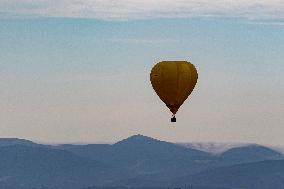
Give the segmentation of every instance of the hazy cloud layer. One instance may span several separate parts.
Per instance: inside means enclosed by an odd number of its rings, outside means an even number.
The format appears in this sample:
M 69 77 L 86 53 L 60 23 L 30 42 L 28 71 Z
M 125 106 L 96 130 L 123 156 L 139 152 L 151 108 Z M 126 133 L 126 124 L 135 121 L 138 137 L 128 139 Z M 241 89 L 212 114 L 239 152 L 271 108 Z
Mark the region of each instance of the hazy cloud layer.
M 131 0 L 0 0 L 0 16 L 14 15 L 37 16 L 60 17 L 90 18 L 105 19 L 140 19 L 166 17 L 182 17 L 205 16 L 224 16 L 243 17 L 251 19 L 284 19 L 284 0 L 214 0 L 216 1 L 208 0 Z

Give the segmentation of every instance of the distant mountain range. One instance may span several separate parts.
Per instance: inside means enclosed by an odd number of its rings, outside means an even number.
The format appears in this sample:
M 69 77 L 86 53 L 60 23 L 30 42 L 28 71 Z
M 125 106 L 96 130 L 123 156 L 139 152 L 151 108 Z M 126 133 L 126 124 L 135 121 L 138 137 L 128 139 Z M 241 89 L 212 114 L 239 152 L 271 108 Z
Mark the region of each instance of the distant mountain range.
M 34 143 L 31 141 L 23 139 L 11 138 L 0 138 L 0 147 L 15 145 L 26 145 L 24 146 L 39 145 L 35 143 Z
M 234 145 L 224 151 L 217 153 L 211 153 L 200 150 L 196 146 L 187 144 L 185 145 L 171 143 L 154 139 L 146 136 L 139 135 L 135 135 L 114 144 L 99 144 L 77 145 L 70 144 L 58 145 L 49 145 L 37 144 L 29 140 L 4 138 L 0 139 L 0 188 L 7 189 L 80 189 L 84 188 L 89 189 L 122 189 L 131 188 L 135 189 L 174 188 L 207 189 L 234 189 L 238 188 L 249 189 L 284 189 L 284 155 L 268 147 L 257 145 Z
M 251 144 L 237 143 L 212 143 L 206 142 L 208 143 L 203 142 L 205 143 L 180 143 L 178 144 L 192 149 L 196 149 L 198 150 L 207 152 L 213 154 L 219 154 L 224 152 L 230 149 L 237 147 L 247 146 Z
M 175 184 L 183 183 L 183 185 L 197 184 L 201 184 L 211 186 L 219 186 L 231 188 L 262 189 L 284 189 L 284 160 L 267 160 L 265 161 L 257 162 L 240 164 L 226 167 L 222 167 L 211 170 L 208 170 L 198 174 L 194 175 L 188 175 L 187 177 L 179 178 L 175 180 Z
M 257 144 L 243 143 L 212 143 L 206 142 L 208 143 L 203 142 L 205 143 L 177 143 L 180 145 L 193 149 L 195 149 L 217 155 L 222 153 L 230 149 L 234 148 L 250 146 L 256 145 Z M 268 147 L 280 153 L 284 154 L 284 145 L 282 146 L 270 146 Z M 258 146 L 260 146 L 259 144 Z

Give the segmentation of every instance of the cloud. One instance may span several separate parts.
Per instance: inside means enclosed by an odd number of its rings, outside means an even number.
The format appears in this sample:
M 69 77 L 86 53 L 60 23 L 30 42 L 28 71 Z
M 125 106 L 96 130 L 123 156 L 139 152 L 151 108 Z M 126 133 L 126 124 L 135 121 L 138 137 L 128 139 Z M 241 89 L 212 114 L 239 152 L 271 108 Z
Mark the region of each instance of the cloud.
M 284 0 L 213 0 L 215 1 L 209 0 L 0 0 L 0 15 L 40 16 L 53 17 L 89 18 L 112 20 L 120 20 L 156 18 L 167 17 L 171 18 L 182 17 L 209 16 L 243 17 L 253 19 L 284 19 Z

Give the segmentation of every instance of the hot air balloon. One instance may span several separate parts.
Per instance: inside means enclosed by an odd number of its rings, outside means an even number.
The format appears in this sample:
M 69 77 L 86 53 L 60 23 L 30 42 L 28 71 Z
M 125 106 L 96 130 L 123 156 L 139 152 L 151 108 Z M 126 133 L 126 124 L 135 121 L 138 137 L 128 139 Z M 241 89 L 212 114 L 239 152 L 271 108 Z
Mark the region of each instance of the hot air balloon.
M 198 76 L 197 70 L 194 65 L 189 62 L 185 61 L 163 61 L 156 64 L 152 69 L 150 75 L 150 80 L 153 88 L 161 100 L 163 101 L 173 114 L 173 117 L 171 118 L 171 122 L 176 122 L 176 118 L 175 116 L 180 107 L 183 103 L 186 100 L 193 90 L 197 82 Z

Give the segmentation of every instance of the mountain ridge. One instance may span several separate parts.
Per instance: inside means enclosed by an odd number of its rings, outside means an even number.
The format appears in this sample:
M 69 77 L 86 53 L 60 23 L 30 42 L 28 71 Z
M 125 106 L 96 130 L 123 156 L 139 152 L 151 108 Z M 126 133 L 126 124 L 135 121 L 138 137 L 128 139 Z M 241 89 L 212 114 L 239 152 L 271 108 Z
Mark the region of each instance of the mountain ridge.
M 180 183 L 186 184 L 187 183 L 199 185 L 198 184 L 212 185 L 221 187 L 244 188 L 252 189 L 256 188 L 261 189 L 283 189 L 284 185 L 284 159 L 281 160 L 268 160 L 256 162 L 249 163 L 239 164 L 217 168 L 212 170 L 208 170 L 194 175 L 189 175 L 186 177 L 182 177 L 176 180 L 173 185 Z
M 31 141 L 21 139 L 9 138 L 0 139 L 0 187 L 7 189 L 27 189 L 44 187 L 55 189 L 77 189 L 95 186 L 93 188 L 106 187 L 111 187 L 114 189 L 121 187 L 136 188 L 155 188 L 171 186 L 179 186 L 174 183 L 177 181 L 181 184 L 191 184 L 197 189 L 218 189 L 224 188 L 231 189 L 227 182 L 223 185 L 217 186 L 214 180 L 215 176 L 224 176 L 229 175 L 233 178 L 237 175 L 241 174 L 245 170 L 254 178 L 259 182 L 258 177 L 254 177 L 259 175 L 263 180 L 268 179 L 264 183 L 270 183 L 269 179 L 274 179 L 269 176 L 258 174 L 257 166 L 264 168 L 271 172 L 271 176 L 275 174 L 275 165 L 282 166 L 282 163 L 277 163 L 278 159 L 284 160 L 284 156 L 272 149 L 261 145 L 252 145 L 232 148 L 220 154 L 214 154 L 191 148 L 174 143 L 164 141 L 141 135 L 134 135 L 113 144 L 96 144 L 78 145 L 74 144 L 52 145 L 38 144 Z M 202 178 L 213 178 L 207 182 L 205 187 L 198 180 Z M 272 183 L 278 189 L 279 183 L 279 179 Z M 193 183 L 188 183 L 182 180 L 182 178 L 187 178 Z M 264 166 L 261 161 L 272 161 Z M 241 177 L 235 177 L 245 182 L 250 182 Z M 251 169 L 245 169 L 250 166 L 252 165 Z M 278 169 L 281 173 L 282 169 Z
M 137 135 L 132 135 L 126 138 L 113 143 L 64 143 L 54 144 L 35 142 L 31 140 L 27 139 L 11 137 L 11 138 L 5 137 L 7 138 L 0 138 L 0 146 L 19 144 L 34 145 L 41 145 L 54 147 L 61 146 L 70 146 L 74 145 L 79 146 L 88 146 L 97 145 L 106 146 L 124 143 L 125 141 L 134 140 L 132 141 L 137 140 L 137 141 L 145 139 L 160 142 L 165 142 L 174 144 L 189 148 L 216 155 L 219 155 L 233 148 L 252 146 L 261 146 L 269 148 L 280 153 L 284 155 L 284 146 L 278 146 L 262 145 L 254 143 L 241 143 L 211 142 L 170 142 L 157 139 L 147 136 L 140 134 L 135 134 Z

